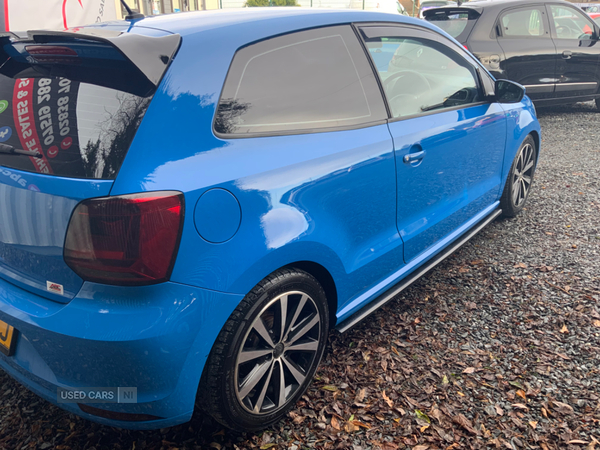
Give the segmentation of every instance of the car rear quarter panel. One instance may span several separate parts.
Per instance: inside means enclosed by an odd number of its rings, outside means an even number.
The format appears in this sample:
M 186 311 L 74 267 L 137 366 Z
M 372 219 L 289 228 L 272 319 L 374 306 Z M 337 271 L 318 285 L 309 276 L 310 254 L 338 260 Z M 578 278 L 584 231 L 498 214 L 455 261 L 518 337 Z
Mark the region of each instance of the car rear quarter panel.
M 345 299 L 375 284 L 403 263 L 401 240 L 396 229 L 395 188 L 395 170 L 392 141 L 386 124 L 353 130 L 285 136 L 236 139 L 220 139 L 213 134 L 212 125 L 216 104 L 232 58 L 245 34 L 243 26 L 235 30 L 238 41 L 230 40 L 231 29 L 220 29 L 185 37 L 181 49 L 151 104 L 111 191 L 113 195 L 152 190 L 179 190 L 185 193 L 186 211 L 182 241 L 171 280 L 217 291 L 245 294 L 264 277 L 280 267 L 300 261 L 312 261 L 326 268 L 335 281 L 340 299 Z M 236 197 L 241 207 L 241 225 L 234 237 L 222 244 L 211 244 L 200 237 L 194 224 L 194 207 L 199 197 L 211 188 L 225 189 Z M 272 30 L 264 35 L 278 34 Z

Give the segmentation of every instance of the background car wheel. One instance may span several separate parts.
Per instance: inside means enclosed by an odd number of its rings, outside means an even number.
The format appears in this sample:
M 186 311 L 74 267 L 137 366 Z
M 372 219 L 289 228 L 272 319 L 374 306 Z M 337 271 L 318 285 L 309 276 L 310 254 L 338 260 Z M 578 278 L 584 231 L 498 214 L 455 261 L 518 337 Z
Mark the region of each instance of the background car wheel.
M 511 167 L 503 193 L 500 202 L 500 206 L 505 217 L 514 217 L 523 209 L 530 191 L 536 166 L 537 156 L 537 149 L 533 138 L 530 134 L 524 141 L 519 149 Z
M 255 430 L 262 429 L 282 419 L 308 387 L 324 352 L 329 330 L 329 316 L 325 292 L 313 276 L 300 270 L 284 269 L 269 276 L 255 287 L 242 301 L 227 321 L 217 339 L 209 356 L 202 378 L 199 395 L 200 406 L 222 424 L 232 429 L 243 430 Z
M 600 98 L 596 98 L 595 101 L 596 107 L 599 111 L 600 109 Z

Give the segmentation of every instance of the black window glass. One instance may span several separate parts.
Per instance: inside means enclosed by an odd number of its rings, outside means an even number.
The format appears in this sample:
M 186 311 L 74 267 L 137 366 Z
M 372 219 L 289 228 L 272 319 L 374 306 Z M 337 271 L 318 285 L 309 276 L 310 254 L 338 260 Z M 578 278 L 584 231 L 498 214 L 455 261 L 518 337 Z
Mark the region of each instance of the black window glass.
M 441 28 L 453 37 L 457 37 L 462 34 L 467 27 L 469 14 L 466 12 L 451 14 L 445 14 L 442 10 L 442 14 L 435 15 L 425 18 Z
M 559 39 L 591 39 L 593 32 L 593 26 L 590 22 L 589 17 L 578 11 L 572 8 L 555 5 L 550 5 L 557 37 Z
M 502 33 L 502 37 L 540 37 L 547 36 L 544 24 L 543 15 L 541 9 L 533 7 L 535 8 L 527 8 L 516 10 L 514 10 L 504 14 L 501 19 Z
M 0 166 L 58 176 L 97 179 L 114 179 L 123 161 L 152 97 L 140 97 L 126 92 L 64 78 L 27 78 L 13 79 L 0 74 Z
M 360 125 L 387 118 L 385 108 L 372 71 L 356 37 L 349 26 L 339 26 L 299 32 L 259 42 L 237 51 L 229 71 L 218 107 L 215 123 L 215 131 L 222 134 L 244 135 L 262 133 L 285 133 L 309 130 Z
M 402 117 L 471 104 L 481 100 L 475 69 L 459 55 L 441 43 L 427 39 L 396 37 L 367 38 L 366 44 L 375 64 L 388 100 L 393 117 Z

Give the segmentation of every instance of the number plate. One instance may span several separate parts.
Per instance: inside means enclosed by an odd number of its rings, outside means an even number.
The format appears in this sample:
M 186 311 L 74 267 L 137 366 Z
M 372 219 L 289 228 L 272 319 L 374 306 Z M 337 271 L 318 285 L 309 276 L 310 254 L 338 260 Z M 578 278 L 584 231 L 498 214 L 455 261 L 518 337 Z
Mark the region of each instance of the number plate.
M 13 354 L 16 340 L 16 333 L 15 328 L 2 321 L 0 321 L 0 351 L 9 357 Z

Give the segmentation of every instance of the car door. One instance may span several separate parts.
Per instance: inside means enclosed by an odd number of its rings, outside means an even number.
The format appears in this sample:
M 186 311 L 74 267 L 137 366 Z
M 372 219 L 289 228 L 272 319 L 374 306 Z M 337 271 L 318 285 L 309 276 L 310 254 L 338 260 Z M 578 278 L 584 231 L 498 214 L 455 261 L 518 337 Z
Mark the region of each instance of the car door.
M 501 189 L 501 174 L 506 132 L 506 120 L 501 105 L 485 101 L 474 60 L 459 46 L 436 33 L 398 26 L 366 26 L 360 28 L 370 55 L 379 55 L 382 47 L 396 47 L 392 57 L 385 65 L 377 58 L 376 68 L 392 115 L 389 126 L 394 142 L 397 184 L 397 226 L 404 243 L 404 258 L 406 263 L 433 250 L 433 246 L 471 220 L 495 202 Z
M 509 79 L 526 86 L 528 96 L 535 100 L 553 97 L 556 80 L 556 49 L 550 34 L 550 27 L 547 13 L 543 5 L 532 5 L 523 7 L 505 9 L 499 15 L 496 27 L 497 35 L 497 40 L 503 51 L 504 57 L 500 64 L 500 72 L 503 78 Z
M 552 20 L 552 38 L 557 49 L 556 68 L 557 77 L 556 88 L 556 97 L 580 97 L 596 93 L 600 84 L 600 43 L 598 39 L 598 28 L 587 15 L 568 5 L 560 4 L 546 4 L 548 15 Z

